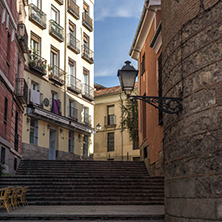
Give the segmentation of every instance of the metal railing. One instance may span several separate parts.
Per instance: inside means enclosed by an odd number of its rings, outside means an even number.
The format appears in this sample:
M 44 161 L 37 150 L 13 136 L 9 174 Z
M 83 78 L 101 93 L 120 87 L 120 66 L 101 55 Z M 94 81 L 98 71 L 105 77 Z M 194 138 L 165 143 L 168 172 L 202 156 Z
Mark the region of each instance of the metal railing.
M 48 61 L 40 56 L 40 55 L 33 53 L 34 54 L 30 54 L 29 67 L 36 70 L 37 71 L 44 75 L 46 74 L 47 62 Z
M 72 0 L 68 0 L 68 12 L 69 12 L 77 19 L 79 19 L 79 6 Z
M 68 36 L 68 47 L 75 51 L 77 54 L 80 53 L 80 41 L 76 39 L 76 37 L 71 33 L 69 33 Z
M 67 86 L 70 91 L 75 91 L 73 92 L 81 93 L 81 80 L 78 79 L 72 75 L 68 75 L 68 86 Z
M 82 58 L 83 58 L 89 62 L 91 64 L 95 63 L 94 62 L 94 52 L 87 47 L 88 46 L 82 45 Z
M 57 22 L 52 19 L 49 22 L 49 33 L 60 41 L 64 41 L 64 31 L 63 27 L 60 26 Z
M 64 77 L 65 71 L 61 69 L 57 66 L 54 65 L 50 65 L 48 69 L 49 71 L 49 76 L 48 74 L 49 79 L 54 81 L 59 84 L 62 85 L 64 84 Z
M 70 106 L 68 107 L 69 113 L 69 118 L 75 121 L 78 121 L 78 110 L 75 108 Z
M 28 87 L 26 82 L 24 78 L 16 78 L 16 96 L 20 99 L 23 104 L 27 104 L 28 98 Z
M 105 124 L 103 125 L 108 126 L 116 125 L 116 117 L 113 113 L 112 115 L 108 115 L 104 117 L 104 122 Z
M 41 28 L 46 29 L 46 14 L 42 11 L 36 6 L 33 4 L 29 4 L 29 19 L 37 23 Z
M 89 13 L 83 12 L 82 15 L 82 23 L 89 31 L 93 31 L 93 22 L 92 18 L 89 18 L 91 17 L 87 14 Z
M 93 88 L 88 85 L 84 83 L 82 85 L 82 95 L 86 97 L 86 98 L 90 100 L 94 100 L 94 88 Z
M 21 46 L 22 50 L 24 53 L 28 53 L 28 36 L 25 24 L 18 24 L 18 29 L 17 34 L 20 46 Z

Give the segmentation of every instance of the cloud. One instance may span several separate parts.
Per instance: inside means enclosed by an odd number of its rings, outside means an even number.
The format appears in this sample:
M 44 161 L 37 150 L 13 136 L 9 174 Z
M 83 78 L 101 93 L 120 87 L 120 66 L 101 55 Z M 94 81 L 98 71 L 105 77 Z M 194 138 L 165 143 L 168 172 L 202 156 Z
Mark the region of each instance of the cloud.
M 101 69 L 103 70 L 99 70 L 95 72 L 95 77 L 104 77 L 113 76 L 115 72 L 118 72 L 110 69 Z
M 95 21 L 99 21 L 109 17 L 113 17 L 132 18 L 138 18 L 140 17 L 144 2 L 144 0 L 96 0 L 95 3 Z

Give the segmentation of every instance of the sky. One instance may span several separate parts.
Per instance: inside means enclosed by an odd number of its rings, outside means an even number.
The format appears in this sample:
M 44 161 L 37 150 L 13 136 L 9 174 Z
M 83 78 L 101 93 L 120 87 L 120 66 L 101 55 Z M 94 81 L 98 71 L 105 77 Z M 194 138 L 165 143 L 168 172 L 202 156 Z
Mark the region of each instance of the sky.
M 95 82 L 104 86 L 109 87 L 116 86 L 120 84 L 118 79 L 117 74 L 118 69 L 121 69 L 127 59 L 133 63 L 130 64 L 137 68 L 137 62 L 129 56 L 129 52 L 133 41 L 142 11 L 145 0 L 95 0 L 95 22 L 94 26 L 95 42 L 94 54 L 95 76 Z

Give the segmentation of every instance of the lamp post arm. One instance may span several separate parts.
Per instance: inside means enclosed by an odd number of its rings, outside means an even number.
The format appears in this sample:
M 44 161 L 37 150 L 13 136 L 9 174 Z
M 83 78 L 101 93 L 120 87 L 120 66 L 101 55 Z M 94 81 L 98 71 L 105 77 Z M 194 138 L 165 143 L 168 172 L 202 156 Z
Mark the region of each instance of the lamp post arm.
M 181 98 L 169 97 L 162 97 L 144 96 L 136 96 L 128 95 L 126 96 L 132 100 L 140 100 L 145 102 L 166 113 L 171 114 L 178 114 L 183 108 L 181 103 L 182 99 Z

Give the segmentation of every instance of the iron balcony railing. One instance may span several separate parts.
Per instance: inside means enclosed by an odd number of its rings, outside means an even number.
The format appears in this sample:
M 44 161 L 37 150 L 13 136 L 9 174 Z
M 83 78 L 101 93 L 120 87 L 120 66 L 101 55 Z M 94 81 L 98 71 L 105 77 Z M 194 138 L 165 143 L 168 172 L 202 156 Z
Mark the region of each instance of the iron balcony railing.
M 40 55 L 33 53 L 34 54 L 30 54 L 29 67 L 35 70 L 36 71 L 37 71 L 44 75 L 46 74 L 47 62 L 48 61 L 40 56 Z
M 39 9 L 38 7 L 33 4 L 29 4 L 29 19 L 34 22 L 38 25 L 43 29 L 46 29 L 46 14 Z
M 55 0 L 59 3 L 57 4 L 63 5 L 63 0 Z
M 18 38 L 19 43 L 23 52 L 24 53 L 28 53 L 28 36 L 25 24 L 18 24 L 17 36 Z
M 82 45 L 82 58 L 89 62 L 91 64 L 95 63 L 94 62 L 94 52 L 87 47 L 88 46 Z
M 74 51 L 75 53 L 79 54 L 80 52 L 80 41 L 76 39 L 76 37 L 71 33 L 69 33 L 68 36 L 68 47 Z
M 107 126 L 111 126 L 116 125 L 116 117 L 113 113 L 112 115 L 109 115 L 105 116 L 104 120 L 105 124 L 103 125 Z
M 78 93 L 81 93 L 81 80 L 77 79 L 76 77 L 72 75 L 68 75 L 68 84 L 67 88 L 71 91 Z
M 91 117 L 88 113 L 84 113 L 84 124 L 89 125 L 91 124 Z
M 88 85 L 84 83 L 82 85 L 82 95 L 86 98 L 90 100 L 94 100 L 94 88 L 93 88 Z
M 78 110 L 75 108 L 70 106 L 68 107 L 69 113 L 69 118 L 75 121 L 78 121 Z
M 49 76 L 48 74 L 49 79 L 61 85 L 65 84 L 64 83 L 64 79 L 65 71 L 61 69 L 57 66 L 53 65 L 50 65 L 48 69 L 49 71 Z
M 28 98 L 28 87 L 26 82 L 24 78 L 16 78 L 16 95 L 20 100 L 23 104 L 27 104 Z
M 79 19 L 79 6 L 72 0 L 68 0 L 68 12 L 72 14 L 76 19 Z
M 61 42 L 64 41 L 64 29 L 55 21 L 51 19 L 49 22 L 49 33 L 54 37 Z
M 93 31 L 93 22 L 92 17 L 91 19 L 87 12 L 83 12 L 82 15 L 82 23 L 89 31 Z

